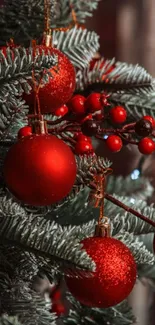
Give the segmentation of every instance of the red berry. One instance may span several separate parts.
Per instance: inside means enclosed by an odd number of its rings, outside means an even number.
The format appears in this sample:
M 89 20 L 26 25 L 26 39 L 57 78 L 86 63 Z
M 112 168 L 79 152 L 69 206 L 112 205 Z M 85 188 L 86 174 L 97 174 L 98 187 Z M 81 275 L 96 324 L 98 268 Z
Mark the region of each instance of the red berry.
M 120 124 L 125 122 L 127 117 L 127 113 L 125 109 L 121 106 L 117 106 L 115 107 L 114 107 L 111 109 L 109 115 L 110 113 L 110 118 L 113 123 Z
M 68 107 L 71 112 L 77 115 L 82 115 L 86 113 L 85 107 L 84 105 L 86 98 L 84 96 L 80 95 L 75 95 L 75 96 L 71 98 L 71 99 L 67 104 Z
M 75 153 L 78 155 L 88 154 L 92 152 L 93 152 L 93 147 L 91 143 L 90 142 L 82 141 L 78 141 L 75 146 Z
M 64 103 L 64 105 L 57 109 L 56 110 L 54 113 L 55 116 L 62 117 L 68 113 L 68 108 Z
M 20 138 L 28 136 L 32 134 L 32 127 L 30 126 L 25 126 L 21 128 L 18 132 L 18 139 L 20 139 Z
M 90 114 L 86 116 L 80 120 L 80 123 L 83 123 L 88 120 L 92 120 L 93 118 L 92 114 Z
M 93 93 L 91 94 L 87 97 L 87 98 L 85 102 L 85 108 L 87 112 L 89 112 L 93 113 L 102 109 L 103 105 L 101 101 L 101 94 L 99 93 Z
M 138 148 L 141 153 L 144 154 L 149 155 L 147 154 L 152 154 L 155 149 L 155 142 L 150 138 L 144 137 L 146 138 L 144 138 L 139 141 Z
M 151 116 L 144 116 L 143 118 L 144 120 L 148 120 L 152 125 L 152 128 L 155 128 L 155 119 Z
M 95 136 L 95 135 L 99 128 L 99 126 L 97 122 L 93 120 L 86 120 L 81 126 L 81 130 L 83 134 L 90 137 Z
M 115 152 L 119 152 L 121 149 L 123 145 L 122 141 L 120 137 L 116 135 L 111 135 L 107 138 L 106 143 L 107 145 L 110 150 L 110 151 Z
M 76 139 L 79 143 L 80 142 L 82 141 L 91 143 L 91 138 L 86 136 L 85 135 L 81 133 L 80 135 L 79 133 L 76 137 Z

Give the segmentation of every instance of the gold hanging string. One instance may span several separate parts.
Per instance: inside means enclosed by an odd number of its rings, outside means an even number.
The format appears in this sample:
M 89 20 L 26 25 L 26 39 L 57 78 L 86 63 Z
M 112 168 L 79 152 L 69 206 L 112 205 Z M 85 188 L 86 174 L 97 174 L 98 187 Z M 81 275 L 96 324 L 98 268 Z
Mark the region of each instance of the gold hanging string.
M 94 179 L 96 186 L 96 190 L 92 192 L 90 197 L 92 201 L 93 200 L 95 209 L 96 208 L 99 207 L 100 209 L 99 214 L 98 223 L 95 229 L 95 236 L 100 237 L 109 237 L 110 235 L 110 227 L 109 220 L 108 218 L 104 216 L 104 203 L 105 185 L 105 174 L 97 174 L 99 175 L 95 175 Z M 106 174 L 110 174 L 112 171 L 112 169 L 108 168 L 106 172 Z
M 34 133 L 39 134 L 43 134 L 47 133 L 47 128 L 46 121 L 44 121 L 44 118 L 42 114 L 41 115 L 41 110 L 39 96 L 39 91 L 41 86 L 44 73 L 44 70 L 39 81 L 39 83 L 37 83 L 35 76 L 35 68 L 33 65 L 32 74 L 33 88 L 35 96 L 34 101 L 34 114 L 28 115 L 28 120 L 30 125 L 32 125 L 32 130 L 33 128 Z M 32 48 L 34 60 L 35 60 L 36 50 L 36 42 L 34 39 L 32 42 Z
M 45 28 L 45 32 L 48 34 L 50 31 L 50 5 L 49 0 L 44 0 L 44 18 Z

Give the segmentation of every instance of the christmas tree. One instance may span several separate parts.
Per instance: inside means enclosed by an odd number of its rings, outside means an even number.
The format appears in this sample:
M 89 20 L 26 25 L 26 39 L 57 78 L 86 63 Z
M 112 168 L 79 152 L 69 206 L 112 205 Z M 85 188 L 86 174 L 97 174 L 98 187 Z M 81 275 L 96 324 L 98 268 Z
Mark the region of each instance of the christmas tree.
M 94 141 L 99 139 L 105 143 L 111 152 L 119 152 L 124 145 L 138 146 L 140 152 L 146 155 L 154 152 L 155 146 L 153 139 L 155 134 L 154 105 L 155 101 L 154 80 L 142 67 L 103 58 L 99 54 L 99 36 L 85 28 L 85 20 L 92 15 L 100 0 L 48 0 L 5 0 L 0 9 L 0 46 L 0 164 L 1 177 L 0 194 L 0 290 L 1 312 L 0 325 L 53 325 L 62 321 L 66 324 L 98 324 L 125 325 L 134 323 L 134 316 L 128 304 L 127 299 L 136 281 L 136 277 L 152 277 L 155 261 L 151 243 L 151 239 L 155 228 L 155 205 L 148 205 L 148 200 L 152 195 L 153 189 L 149 181 L 140 175 L 140 166 L 137 172 L 140 176 L 131 175 L 125 178 L 111 176 L 112 166 L 108 159 L 96 155 L 94 151 Z M 36 277 L 52 283 L 50 295 L 51 301 L 36 289 Z M 61 294 L 57 289 L 63 283 L 66 287 L 67 311 L 61 303 Z

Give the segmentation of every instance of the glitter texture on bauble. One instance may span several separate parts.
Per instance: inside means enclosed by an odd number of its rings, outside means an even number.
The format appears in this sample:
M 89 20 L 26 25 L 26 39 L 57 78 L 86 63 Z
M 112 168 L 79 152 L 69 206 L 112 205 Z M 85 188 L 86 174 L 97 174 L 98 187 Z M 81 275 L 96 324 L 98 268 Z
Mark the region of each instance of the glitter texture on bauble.
M 116 239 L 109 237 L 94 237 L 90 238 L 87 238 L 82 241 L 83 248 L 96 264 L 96 269 L 92 276 L 88 277 L 65 277 L 66 283 L 69 290 L 74 297 L 83 304 L 87 306 L 92 307 L 107 308 L 116 305 L 126 299 L 132 290 L 136 280 L 136 264 L 132 255 L 129 249 L 120 241 Z
M 40 46 L 36 46 L 35 51 L 39 51 L 41 55 L 43 50 L 46 56 L 50 52 L 51 55 L 56 55 L 58 59 L 58 63 L 57 66 L 53 67 L 48 70 L 49 74 L 49 80 L 46 84 L 42 84 L 39 88 L 39 100 L 42 114 L 50 113 L 54 113 L 56 109 L 57 109 L 66 103 L 71 97 L 75 89 L 75 70 L 72 64 L 66 55 L 57 49 L 51 47 L 47 47 L 43 45 L 38 45 Z M 23 96 L 26 102 L 30 106 L 30 112 L 33 108 L 36 94 L 33 89 L 29 95 L 25 94 Z

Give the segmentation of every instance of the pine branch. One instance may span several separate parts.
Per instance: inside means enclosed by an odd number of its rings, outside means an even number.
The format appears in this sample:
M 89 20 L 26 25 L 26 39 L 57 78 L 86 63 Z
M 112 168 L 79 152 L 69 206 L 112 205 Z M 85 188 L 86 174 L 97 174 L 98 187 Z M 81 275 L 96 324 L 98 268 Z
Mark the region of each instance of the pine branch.
M 138 179 L 134 180 L 131 179 L 131 176 L 124 177 L 120 176 L 114 176 L 112 175 L 108 177 L 106 188 L 106 192 L 113 195 L 113 194 L 118 195 L 129 197 L 130 197 L 131 202 L 133 200 L 145 200 L 150 197 L 152 196 L 154 190 L 148 179 L 147 179 L 143 177 L 139 177 Z
M 7 200 L 9 199 L 5 198 L 1 198 L 0 211 L 1 220 L 0 239 L 2 243 L 6 243 L 6 241 L 12 245 L 16 245 L 26 251 L 31 252 L 37 256 L 42 256 L 45 260 L 49 260 L 52 266 L 52 260 L 64 268 L 80 268 L 88 270 L 92 270 L 95 266 L 93 261 L 91 259 L 82 248 L 82 246 L 79 242 L 79 239 L 74 237 L 74 228 L 67 231 L 65 231 L 59 226 L 43 217 L 39 217 L 28 215 L 17 203 L 12 210 L 13 199 Z M 13 210 L 17 212 L 13 213 Z
M 41 54 L 37 53 L 34 61 L 33 53 L 32 49 L 27 50 L 22 48 L 12 50 L 8 49 L 6 58 L 2 50 L 0 53 L 0 134 L 1 140 L 6 139 L 10 133 L 12 128 L 17 122 L 19 125 L 26 115 L 27 112 L 24 109 L 23 101 L 19 98 L 25 90 L 26 93 L 31 89 L 30 85 L 28 81 L 30 82 L 32 78 L 32 72 L 33 66 L 35 69 L 36 79 L 44 69 L 48 68 L 57 64 L 57 60 L 56 56 L 51 56 L 49 52 L 46 56 L 43 50 Z M 48 77 L 48 75 L 45 76 Z
M 0 14 L 1 18 L 0 25 L 0 34 L 1 44 L 5 44 L 12 37 L 17 44 L 21 44 L 27 46 L 32 39 L 42 39 L 44 28 L 44 0 L 34 0 L 33 2 L 30 0 L 16 0 L 18 1 L 4 0 L 4 6 L 0 8 Z M 70 25 L 73 21 L 69 4 L 69 0 L 64 0 L 56 1 L 50 0 L 51 6 L 51 27 L 64 27 Z M 87 17 L 92 15 L 92 11 L 97 8 L 99 0 L 87 1 L 80 0 L 78 1 L 72 0 L 72 4 L 73 6 L 79 23 L 84 22 Z
M 2 286 L 6 289 L 1 289 L 0 293 L 1 299 L 1 312 L 10 315 L 8 316 L 16 315 L 19 321 L 23 325 L 32 325 L 36 324 L 41 325 L 56 325 L 56 315 L 52 314 L 50 311 L 51 306 L 45 302 L 44 298 L 42 298 L 36 293 L 30 289 L 27 283 L 18 278 L 14 279 L 4 272 L 0 274 L 3 278 L 4 285 Z
M 146 265 L 146 264 L 150 265 L 154 265 L 155 261 L 155 259 L 154 254 L 153 254 L 147 250 L 147 249 L 143 243 L 144 242 L 140 242 L 138 238 L 134 237 L 135 236 L 131 233 L 125 232 L 124 234 L 123 230 L 114 237 L 121 241 L 129 248 L 133 255 L 136 263 L 138 265 L 142 264 Z
M 113 205 L 109 202 L 105 201 L 105 214 L 108 215 L 112 222 L 113 222 L 114 234 L 116 234 L 122 229 L 127 232 L 132 233 L 135 235 L 145 234 L 149 233 L 154 232 L 154 227 L 153 227 L 142 220 L 139 219 L 128 212 L 126 212 L 122 209 L 114 205 Z M 115 196 L 118 199 L 123 203 L 133 208 L 143 215 L 148 217 L 151 220 L 155 221 L 155 209 L 153 204 L 152 203 L 149 207 L 146 202 L 142 200 L 133 200 L 132 198 Z
M 149 115 L 155 117 L 155 93 L 154 91 L 149 94 L 149 95 L 137 94 L 129 94 L 129 93 L 125 91 L 124 90 L 122 94 L 121 92 L 115 93 L 111 93 L 110 100 L 113 105 L 122 105 L 127 111 L 129 117 L 133 120 L 142 118 L 142 116 Z
M 132 324 L 135 319 L 132 313 L 132 311 L 128 304 L 126 300 L 124 301 L 120 304 L 115 307 L 111 308 L 102 309 L 96 308 L 89 308 L 85 307 L 78 302 L 69 294 L 68 295 L 68 299 L 73 307 L 74 308 L 70 310 L 69 315 L 65 320 L 65 324 L 76 324 L 83 325 L 81 324 L 90 325 L 105 325 L 109 323 L 112 325 L 125 325 Z
M 62 31 L 54 31 L 53 34 L 53 44 L 61 51 L 68 56 L 71 61 L 75 67 L 82 69 L 86 67 L 99 49 L 99 39 L 98 35 L 94 32 L 91 32 L 86 29 L 84 29 L 75 27 L 70 30 L 66 32 Z
M 100 0 L 90 0 L 86 1 L 82 0 L 76 1 L 77 0 L 72 0 L 71 2 L 75 12 L 77 20 L 80 23 L 85 23 L 86 18 L 92 16 L 92 12 L 96 9 Z M 57 9 L 55 24 L 61 26 L 68 25 L 66 24 L 72 23 L 71 11 L 70 10 L 69 4 L 69 0 L 59 0 L 59 3 Z
M 0 245 L 0 272 L 7 272 L 11 274 L 15 277 L 23 279 L 24 281 L 31 282 L 31 280 L 38 274 L 39 268 L 38 270 L 37 260 L 35 255 L 26 251 L 24 251 L 17 247 L 11 247 L 8 245 Z M 3 283 L 3 278 L 2 280 L 2 285 Z
M 111 162 L 108 160 L 101 157 L 94 155 L 96 156 L 80 156 L 76 158 L 78 169 L 77 177 L 76 179 L 75 186 L 79 186 L 83 184 L 83 185 L 88 186 L 90 185 L 91 181 L 93 181 L 93 177 L 98 173 L 105 172 L 106 174 L 107 169 L 111 166 Z
M 146 95 L 154 91 L 154 86 L 153 79 L 151 76 L 146 70 L 138 65 L 133 65 L 125 63 L 115 62 L 115 59 L 109 60 L 101 59 L 94 67 L 91 71 L 89 67 L 82 71 L 77 72 L 77 90 L 84 90 L 86 94 L 92 91 L 107 91 L 111 94 L 112 93 L 116 93 L 121 92 L 122 96 L 124 90 L 125 93 L 137 95 L 138 94 Z M 113 70 L 110 72 L 108 71 Z
M 23 325 L 19 322 L 17 317 L 13 317 L 5 315 L 1 317 L 0 318 L 0 325 Z

